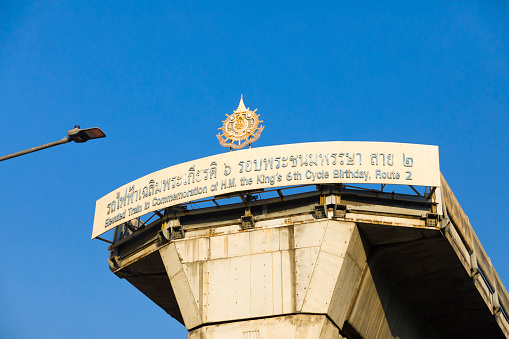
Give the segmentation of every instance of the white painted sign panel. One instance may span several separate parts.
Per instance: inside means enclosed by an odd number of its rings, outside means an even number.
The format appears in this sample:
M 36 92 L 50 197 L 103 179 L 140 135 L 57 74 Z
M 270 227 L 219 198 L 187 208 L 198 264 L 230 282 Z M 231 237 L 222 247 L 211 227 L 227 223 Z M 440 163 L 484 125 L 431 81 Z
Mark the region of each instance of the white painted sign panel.
M 297 185 L 339 183 L 393 184 L 440 187 L 440 178 L 438 146 L 380 142 L 343 142 L 335 141 L 281 145 L 248 149 L 215 155 L 176 165 L 154 172 L 120 187 L 97 201 L 93 228 L 92 239 L 120 224 L 154 211 L 191 201 L 239 191 Z

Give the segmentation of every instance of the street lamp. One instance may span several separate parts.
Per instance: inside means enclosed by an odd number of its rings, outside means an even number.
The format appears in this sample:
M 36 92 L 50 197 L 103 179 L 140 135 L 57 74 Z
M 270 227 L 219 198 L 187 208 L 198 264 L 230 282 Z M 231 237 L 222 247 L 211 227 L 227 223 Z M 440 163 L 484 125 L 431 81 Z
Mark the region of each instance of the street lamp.
M 0 162 L 9 159 L 37 151 L 55 146 L 73 141 L 77 143 L 83 143 L 89 140 L 93 139 L 102 138 L 106 136 L 104 132 L 100 128 L 94 127 L 95 128 L 80 129 L 80 125 L 75 125 L 74 129 L 68 131 L 68 137 L 64 138 L 60 140 L 49 143 L 39 146 L 7 155 L 0 157 Z

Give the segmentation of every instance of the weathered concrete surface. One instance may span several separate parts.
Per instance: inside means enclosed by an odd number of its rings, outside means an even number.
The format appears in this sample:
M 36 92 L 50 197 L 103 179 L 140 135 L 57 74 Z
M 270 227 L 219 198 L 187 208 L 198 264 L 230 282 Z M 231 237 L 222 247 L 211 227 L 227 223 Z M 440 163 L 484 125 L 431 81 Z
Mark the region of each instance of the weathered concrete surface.
M 345 338 L 340 335 L 337 327 L 326 317 L 322 315 L 297 314 L 293 315 L 266 318 L 235 322 L 224 324 L 205 326 L 189 332 L 189 339 L 211 339 L 215 338 L 232 339 L 258 339 L 305 338 L 328 339 L 340 339 Z
M 239 232 L 230 227 L 211 235 L 202 231 L 188 232 L 185 239 L 177 240 L 160 249 L 161 255 L 178 302 L 185 325 L 190 330 L 204 324 L 236 321 L 246 319 L 298 313 L 328 314 L 337 324 L 342 324 L 366 259 L 365 247 L 355 223 L 333 220 L 320 221 L 293 225 L 282 225 Z
M 469 223 L 457 228 L 458 217 L 447 218 L 447 206 L 443 206 L 443 215 L 437 218 L 435 202 L 424 197 L 398 197 L 387 193 L 356 192 L 342 195 L 343 215 L 328 207 L 326 214 L 317 212 L 317 207 L 326 209 L 327 199 L 314 200 L 311 193 L 298 200 L 253 204 L 254 225 L 248 231 L 241 228 L 239 216 L 245 211 L 243 205 L 222 211 L 182 213 L 182 220 L 172 219 L 173 227 L 183 227 L 181 237 L 163 240 L 158 232 L 169 225 L 158 223 L 112 247 L 110 265 L 118 276 L 126 279 L 190 330 L 190 338 L 260 338 L 281 337 L 310 338 L 509 338 L 509 326 L 505 315 L 509 305 L 507 293 Z M 451 192 L 446 192 L 446 202 L 455 203 Z M 311 326 L 300 326 L 305 321 Z M 456 206 L 456 214 L 462 211 Z

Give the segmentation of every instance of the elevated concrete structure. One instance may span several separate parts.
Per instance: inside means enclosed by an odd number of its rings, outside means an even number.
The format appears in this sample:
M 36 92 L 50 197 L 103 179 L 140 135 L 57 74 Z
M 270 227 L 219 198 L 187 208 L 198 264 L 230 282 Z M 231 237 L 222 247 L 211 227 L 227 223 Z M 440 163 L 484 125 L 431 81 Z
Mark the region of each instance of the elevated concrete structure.
M 506 315 L 509 308 L 509 297 L 466 217 L 444 179 L 440 189 L 418 195 L 391 194 L 380 191 L 347 188 L 341 185 L 324 185 L 308 192 L 288 195 L 279 190 L 277 197 L 257 200 L 255 192 L 239 193 L 242 203 L 191 210 L 180 207 L 168 209 L 153 222 L 132 232 L 127 225 L 117 227 L 109 261 L 112 271 L 118 276 L 127 280 L 189 330 L 189 338 L 425 338 L 509 338 L 509 327 Z

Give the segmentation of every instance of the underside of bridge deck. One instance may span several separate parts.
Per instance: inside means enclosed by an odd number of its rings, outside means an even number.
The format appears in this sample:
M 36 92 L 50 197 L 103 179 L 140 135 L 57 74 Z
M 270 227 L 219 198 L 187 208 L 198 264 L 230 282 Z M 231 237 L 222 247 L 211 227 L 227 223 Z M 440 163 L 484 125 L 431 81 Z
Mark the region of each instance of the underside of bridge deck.
M 372 245 L 366 266 L 348 317 L 343 328 L 348 337 L 360 338 L 505 338 L 494 317 L 478 292 L 471 277 L 467 273 L 445 237 L 439 232 L 432 230 L 423 230 L 411 229 L 397 230 L 377 225 L 358 225 Z M 413 233 L 421 233 L 420 239 L 408 240 Z M 392 238 L 392 242 L 388 244 L 387 237 Z M 376 236 L 383 232 L 383 237 Z

